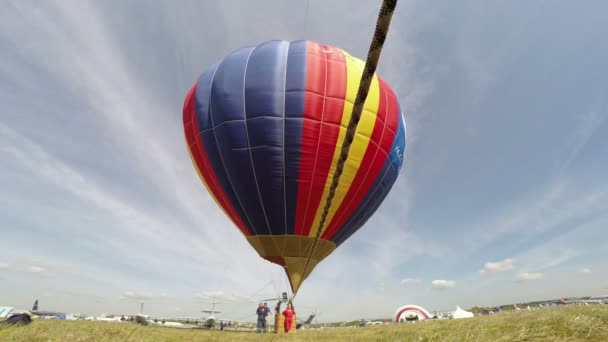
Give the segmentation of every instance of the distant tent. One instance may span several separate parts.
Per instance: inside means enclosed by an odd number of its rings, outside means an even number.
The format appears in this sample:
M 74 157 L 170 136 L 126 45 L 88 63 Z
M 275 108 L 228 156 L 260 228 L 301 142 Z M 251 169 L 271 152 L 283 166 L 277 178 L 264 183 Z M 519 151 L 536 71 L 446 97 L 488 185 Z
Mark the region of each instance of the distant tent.
M 456 311 L 455 310 L 452 314 L 452 318 L 456 319 L 465 318 L 470 318 L 474 317 L 474 314 L 472 312 L 466 311 L 457 306 Z
M 419 306 L 415 305 L 406 305 L 397 309 L 393 317 L 393 323 L 400 323 L 414 321 L 429 319 L 433 316 L 425 309 Z
M 10 316 L 9 318 L 4 321 L 0 322 L 0 325 L 25 325 L 29 324 L 33 321 L 32 320 L 29 314 L 26 313 L 22 314 L 18 314 Z

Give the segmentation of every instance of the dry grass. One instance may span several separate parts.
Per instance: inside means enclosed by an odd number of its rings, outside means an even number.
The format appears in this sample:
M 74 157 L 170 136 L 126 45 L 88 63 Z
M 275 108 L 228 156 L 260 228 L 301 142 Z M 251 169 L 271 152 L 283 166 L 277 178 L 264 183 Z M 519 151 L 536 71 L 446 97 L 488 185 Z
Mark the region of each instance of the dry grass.
M 242 332 L 187 330 L 157 327 L 148 327 L 127 323 L 120 324 L 103 322 L 36 320 L 30 325 L 22 327 L 0 327 L 0 341 L 271 341 L 337 341 L 527 341 L 608 341 L 608 305 L 606 306 L 585 306 L 563 307 L 533 312 L 515 312 L 470 319 L 437 321 L 414 324 L 338 329 L 319 331 L 299 331 L 290 335 L 262 334 Z

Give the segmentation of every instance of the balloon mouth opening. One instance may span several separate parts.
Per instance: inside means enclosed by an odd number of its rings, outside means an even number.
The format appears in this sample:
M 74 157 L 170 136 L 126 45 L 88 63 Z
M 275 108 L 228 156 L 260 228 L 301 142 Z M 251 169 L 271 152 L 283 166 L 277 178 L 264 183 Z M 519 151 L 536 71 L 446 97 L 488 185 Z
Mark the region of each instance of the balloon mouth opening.
M 291 235 L 257 235 L 255 236 L 248 236 L 247 240 L 262 258 L 283 267 L 289 280 L 292 291 L 296 293 L 302 283 L 311 273 L 319 262 L 320 262 L 335 250 L 336 246 L 333 242 L 327 240 L 319 239 L 316 246 L 313 251 L 315 237 Z

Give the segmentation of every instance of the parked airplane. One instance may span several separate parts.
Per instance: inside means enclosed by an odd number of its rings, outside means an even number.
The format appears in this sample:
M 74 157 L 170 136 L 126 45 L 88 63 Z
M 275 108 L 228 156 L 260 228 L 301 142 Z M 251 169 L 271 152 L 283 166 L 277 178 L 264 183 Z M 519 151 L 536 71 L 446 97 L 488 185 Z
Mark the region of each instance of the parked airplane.
M 160 326 L 176 328 L 180 328 L 189 329 L 196 328 L 195 324 L 185 324 L 181 322 L 166 321 L 165 319 L 158 320 L 158 319 L 154 320 L 150 319 L 148 315 L 143 314 L 139 313 L 135 317 L 135 322 L 139 324 L 146 325 Z
M 210 315 L 206 317 L 171 317 L 159 318 L 155 321 L 161 320 L 162 324 L 166 325 L 172 322 L 166 322 L 166 320 L 174 320 L 195 322 L 202 321 L 202 325 L 200 327 L 204 329 L 215 329 L 220 321 L 216 316 L 217 314 L 221 314 L 221 311 L 216 310 L 215 308 L 217 304 L 221 304 L 224 302 L 219 302 L 213 300 L 207 303 L 211 304 L 211 310 L 202 310 L 202 312 Z M 141 323 L 147 321 L 147 324 L 154 323 L 158 323 L 150 320 L 148 316 L 140 314 L 136 315 L 136 322 Z M 246 322 L 239 320 L 235 320 L 224 317 L 222 317 L 221 321 L 226 322 L 231 322 L 241 324 L 253 324 L 250 322 Z M 162 323 L 163 320 L 166 323 Z M 175 326 L 178 324 L 172 324 Z
M 210 314 L 205 320 L 203 326 L 205 328 L 209 329 L 213 329 L 215 326 L 217 322 L 215 315 L 216 313 L 218 314 L 222 313 L 220 311 L 216 311 L 215 309 L 215 305 L 220 303 L 219 302 L 211 301 L 210 304 L 212 304 L 211 310 L 202 310 L 203 313 L 207 313 Z
M 31 311 L 32 314 L 38 316 L 42 318 L 56 318 L 63 317 L 67 314 L 62 312 L 48 311 L 43 311 L 39 310 L 39 303 L 38 299 L 36 299 Z
M 112 317 L 105 317 L 101 316 L 101 317 L 94 316 L 90 316 L 83 319 L 89 321 L 94 321 L 113 322 L 123 322 L 127 321 L 122 317 L 120 316 Z

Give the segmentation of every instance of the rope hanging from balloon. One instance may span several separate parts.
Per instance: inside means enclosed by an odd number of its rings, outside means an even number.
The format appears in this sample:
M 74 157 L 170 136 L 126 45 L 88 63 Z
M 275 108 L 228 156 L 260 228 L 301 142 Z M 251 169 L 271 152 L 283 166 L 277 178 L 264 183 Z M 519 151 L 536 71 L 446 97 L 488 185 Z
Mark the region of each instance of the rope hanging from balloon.
M 385 42 L 395 8 L 398 0 L 383 0 L 383 2 L 378 16 L 375 30 L 361 78 L 357 94 L 340 153 L 336 168 L 318 227 L 313 245 L 306 260 L 303 275 L 305 275 L 309 265 L 310 261 L 321 235 L 326 220 L 347 159 L 362 113 L 365 102 L 367 98 L 370 86 L 374 76 L 384 43 Z M 298 289 L 291 296 L 291 301 L 296 296 Z

